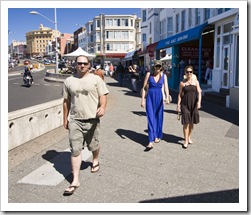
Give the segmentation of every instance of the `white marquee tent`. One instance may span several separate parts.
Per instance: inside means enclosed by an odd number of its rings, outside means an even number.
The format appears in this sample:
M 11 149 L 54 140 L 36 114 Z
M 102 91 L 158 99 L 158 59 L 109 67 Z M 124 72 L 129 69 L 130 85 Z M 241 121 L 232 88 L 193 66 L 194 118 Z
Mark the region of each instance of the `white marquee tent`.
M 160 59 L 160 61 L 170 61 L 172 59 L 172 55 L 168 55 L 168 53 L 165 57 Z
M 89 60 L 93 60 L 96 56 L 88 53 L 84 51 L 80 46 L 78 49 L 70 53 L 64 55 L 63 57 L 69 58 L 74 60 L 77 56 L 82 55 L 83 55 L 89 58 Z

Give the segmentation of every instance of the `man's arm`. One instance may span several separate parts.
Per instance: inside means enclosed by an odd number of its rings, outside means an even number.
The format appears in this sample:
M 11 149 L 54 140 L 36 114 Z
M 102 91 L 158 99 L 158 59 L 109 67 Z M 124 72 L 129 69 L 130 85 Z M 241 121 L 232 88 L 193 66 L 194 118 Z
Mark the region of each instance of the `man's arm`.
M 68 116 L 70 108 L 70 101 L 68 99 L 64 99 L 63 102 L 63 121 L 65 129 L 68 129 Z
M 106 95 L 103 95 L 99 97 L 99 103 L 100 105 L 97 110 L 97 117 L 100 117 L 104 116 L 107 102 L 107 98 Z

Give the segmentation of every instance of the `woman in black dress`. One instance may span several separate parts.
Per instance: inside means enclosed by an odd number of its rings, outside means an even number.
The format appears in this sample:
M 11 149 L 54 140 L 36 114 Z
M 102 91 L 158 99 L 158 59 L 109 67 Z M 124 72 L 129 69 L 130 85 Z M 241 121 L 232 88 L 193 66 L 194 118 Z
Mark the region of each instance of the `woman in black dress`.
M 184 70 L 185 72 L 184 79 L 180 82 L 179 89 L 177 108 L 177 112 L 181 112 L 182 117 L 181 122 L 183 126 L 183 130 L 185 142 L 184 141 L 183 148 L 187 149 L 188 145 L 188 144 L 192 144 L 191 136 L 194 125 L 195 124 L 199 123 L 199 114 L 198 109 L 202 108 L 201 107 L 201 89 L 198 81 L 195 75 L 193 75 L 193 68 L 191 65 L 187 65 Z

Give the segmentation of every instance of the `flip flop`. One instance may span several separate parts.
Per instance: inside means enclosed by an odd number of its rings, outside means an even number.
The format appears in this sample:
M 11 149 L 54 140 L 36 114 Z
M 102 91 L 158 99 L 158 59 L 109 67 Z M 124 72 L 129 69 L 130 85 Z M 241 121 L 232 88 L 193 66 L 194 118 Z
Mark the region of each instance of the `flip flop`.
M 157 143 L 161 142 L 160 141 L 159 137 L 158 139 L 157 137 L 154 142 Z
M 98 172 L 100 168 L 99 163 L 99 162 L 94 166 L 92 166 L 91 171 L 91 173 L 94 173 Z M 98 168 L 98 169 L 94 171 L 93 168 L 94 170 L 97 166 Z
M 151 150 L 152 148 L 153 150 L 153 146 L 147 146 L 144 151 L 146 152 Z
M 79 186 L 72 185 L 68 187 L 69 189 L 73 188 L 71 191 L 65 190 L 63 194 L 64 196 L 68 196 L 73 194 Z

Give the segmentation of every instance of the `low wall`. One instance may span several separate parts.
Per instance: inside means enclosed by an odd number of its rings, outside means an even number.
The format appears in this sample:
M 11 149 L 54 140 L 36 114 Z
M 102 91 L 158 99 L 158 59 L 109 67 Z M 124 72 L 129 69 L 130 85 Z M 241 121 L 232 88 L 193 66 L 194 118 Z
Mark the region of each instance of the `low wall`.
M 38 137 L 54 129 L 63 125 L 63 99 L 60 99 L 30 107 L 16 111 L 10 112 L 8 115 L 8 151 L 22 144 Z
M 64 82 L 66 78 L 72 76 L 72 74 L 65 74 L 55 73 L 55 70 L 53 69 L 48 69 L 46 72 L 46 74 L 44 78 L 45 81 L 58 82 Z

